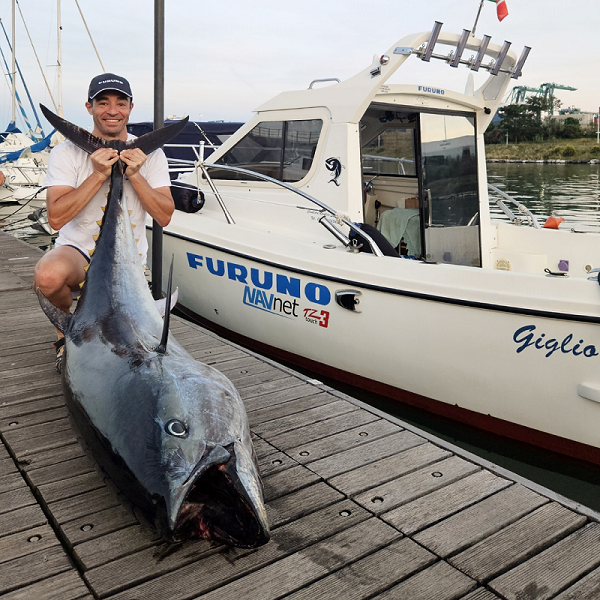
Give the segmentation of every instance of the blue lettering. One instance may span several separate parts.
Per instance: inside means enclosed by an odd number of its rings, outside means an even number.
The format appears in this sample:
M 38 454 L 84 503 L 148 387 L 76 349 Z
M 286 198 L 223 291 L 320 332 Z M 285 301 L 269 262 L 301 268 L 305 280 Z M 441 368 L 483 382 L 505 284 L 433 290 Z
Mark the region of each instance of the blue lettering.
M 278 293 L 283 294 L 288 294 L 296 298 L 300 298 L 300 279 L 292 277 L 290 278 L 280 274 L 277 274 L 276 279 L 276 288 Z
M 544 356 L 548 357 L 552 354 L 557 350 L 559 349 L 559 347 L 558 342 L 554 339 L 550 339 L 545 343 L 545 348 L 549 350 L 549 352 Z
M 264 281 L 262 282 L 260 281 L 258 268 L 251 268 L 251 280 L 254 285 L 259 288 L 264 289 L 271 289 L 273 284 L 273 273 L 264 271 Z
M 533 331 L 537 328 L 533 325 L 529 325 L 521 328 L 516 331 L 513 337 L 513 339 L 517 344 L 522 343 L 524 344 L 517 349 L 517 353 L 519 353 L 529 346 L 533 344 L 532 340 L 533 336 Z M 523 337 L 517 337 L 521 334 L 527 332 L 531 332 Z
M 568 353 L 571 351 L 567 346 L 571 341 L 574 335 L 570 334 L 564 338 L 564 339 L 561 345 L 561 351 L 564 353 Z
M 533 325 L 527 325 L 517 330 L 513 336 L 513 341 L 520 345 L 515 352 L 520 353 L 527 347 L 532 346 L 537 349 L 542 350 L 547 350 L 544 357 L 549 357 L 559 350 L 564 354 L 572 353 L 575 356 L 583 355 L 586 357 L 592 357 L 600 355 L 594 345 L 587 345 L 581 350 L 584 340 L 580 339 L 578 343 L 571 348 L 569 346 L 573 339 L 573 334 L 568 334 L 560 343 L 556 338 L 551 338 L 544 341 L 545 334 L 541 332 L 535 342 L 533 340 L 536 327 Z
M 579 340 L 579 343 L 575 345 L 572 351 L 575 356 L 581 355 L 583 352 L 584 351 L 576 352 L 576 350 L 581 346 L 579 345 L 583 343 L 583 340 Z
M 242 283 L 246 284 L 247 273 L 247 269 L 243 265 L 239 265 L 234 263 L 229 263 L 228 261 L 227 265 L 228 269 L 228 275 L 229 279 L 234 280 L 240 281 Z
M 256 303 L 257 290 L 256 289 L 252 289 L 248 286 L 245 286 L 244 290 L 243 301 L 244 304 L 248 304 L 255 305 Z
M 197 269 L 198 266 L 203 266 L 202 262 L 203 258 L 202 256 L 193 254 L 189 252 L 187 252 L 187 256 L 189 265 L 192 268 Z
M 330 292 L 327 287 L 320 284 L 312 283 L 306 284 L 304 292 L 307 299 L 311 302 L 325 306 L 330 302 L 331 296 Z
M 217 267 L 215 270 L 214 266 L 213 259 L 208 256 L 206 260 L 206 265 L 208 269 L 211 274 L 219 276 L 223 276 L 225 272 L 225 268 L 224 261 L 220 260 L 217 260 Z

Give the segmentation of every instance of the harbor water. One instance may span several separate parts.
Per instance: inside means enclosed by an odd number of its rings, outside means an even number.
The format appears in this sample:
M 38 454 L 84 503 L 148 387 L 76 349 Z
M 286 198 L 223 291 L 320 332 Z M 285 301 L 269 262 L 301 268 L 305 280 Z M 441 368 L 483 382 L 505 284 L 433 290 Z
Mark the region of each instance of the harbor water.
M 490 461 L 538 483 L 556 492 L 600 512 L 600 470 L 532 447 L 487 434 L 388 400 L 336 382 L 325 381 L 330 385 Z M 600 164 L 488 163 L 488 179 L 490 183 L 525 204 L 543 222 L 550 214 L 565 218 L 560 229 L 590 230 L 600 231 Z M 32 228 L 28 215 L 37 205 L 0 204 L 0 226 L 14 235 L 45 250 L 51 246 L 53 238 Z M 489 207 L 494 218 L 507 218 L 492 200 Z

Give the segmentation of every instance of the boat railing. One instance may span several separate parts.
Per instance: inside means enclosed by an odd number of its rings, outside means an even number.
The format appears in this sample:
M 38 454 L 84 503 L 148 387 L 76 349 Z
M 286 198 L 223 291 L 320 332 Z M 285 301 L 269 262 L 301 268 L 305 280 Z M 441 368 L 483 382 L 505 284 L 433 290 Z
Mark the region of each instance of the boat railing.
M 501 198 L 496 198 L 495 202 L 499 208 L 503 211 L 505 215 L 509 218 L 510 222 L 516 225 L 522 225 L 526 220 L 530 226 L 538 229 L 542 229 L 535 215 L 523 204 L 493 185 L 488 183 L 488 188 L 499 195 L 503 198 L 513 203 L 517 208 L 519 213 L 525 217 L 518 216 L 505 204 Z
M 198 162 L 197 167 L 202 172 L 226 217 L 228 223 L 234 224 L 233 219 L 215 185 L 207 170 L 214 168 L 229 171 L 246 175 L 252 178 L 258 179 L 272 183 L 299 195 L 316 205 L 323 211 L 334 217 L 337 224 L 345 224 L 361 238 L 366 240 L 375 256 L 382 257 L 383 253 L 374 240 L 356 224 L 352 222 L 346 217 L 324 203 L 305 192 L 289 184 L 254 171 L 222 164 L 217 164 Z M 323 214 L 317 221 L 323 226 L 347 247 L 352 246 L 353 242 L 331 222 L 327 218 L 327 214 Z

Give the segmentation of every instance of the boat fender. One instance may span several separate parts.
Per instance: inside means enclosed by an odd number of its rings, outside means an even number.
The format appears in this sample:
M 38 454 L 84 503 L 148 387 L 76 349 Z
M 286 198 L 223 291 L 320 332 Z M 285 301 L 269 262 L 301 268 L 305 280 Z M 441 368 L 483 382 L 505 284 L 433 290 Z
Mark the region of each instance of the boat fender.
M 195 213 L 203 208 L 205 201 L 205 197 L 202 191 L 200 191 L 194 186 L 177 181 L 174 181 L 171 186 L 171 191 L 175 205 L 175 208 L 180 211 L 188 213 Z
M 379 230 L 372 226 L 364 223 L 356 224 L 369 236 L 370 236 L 380 249 L 382 253 L 386 256 L 400 257 L 399 253 L 394 248 Z M 372 253 L 370 246 L 367 240 L 361 236 L 358 232 L 352 230 L 349 235 L 351 241 L 355 240 L 360 244 L 359 248 L 359 252 L 363 252 Z
M 547 220 L 542 227 L 543 228 L 554 229 L 558 229 L 560 224 L 560 223 L 564 221 L 564 217 L 560 217 L 550 216 Z
M 4 184 L 5 182 L 5 176 L 3 172 L 1 170 L 0 173 L 0 186 Z

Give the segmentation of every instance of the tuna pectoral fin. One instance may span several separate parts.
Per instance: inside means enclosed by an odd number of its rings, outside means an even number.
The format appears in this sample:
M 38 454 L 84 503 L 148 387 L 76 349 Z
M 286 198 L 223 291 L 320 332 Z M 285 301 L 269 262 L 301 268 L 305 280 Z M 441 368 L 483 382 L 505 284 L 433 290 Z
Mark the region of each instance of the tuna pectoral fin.
M 167 299 L 163 298 L 154 302 L 162 318 L 164 318 L 166 313 L 166 309 Z M 173 309 L 177 303 L 178 299 L 178 287 L 171 296 L 169 306 L 169 312 Z
M 54 306 L 44 295 L 39 289 L 36 292 L 41 307 L 44 312 L 53 325 L 62 333 L 64 334 L 66 330 L 71 317 L 71 315 Z

